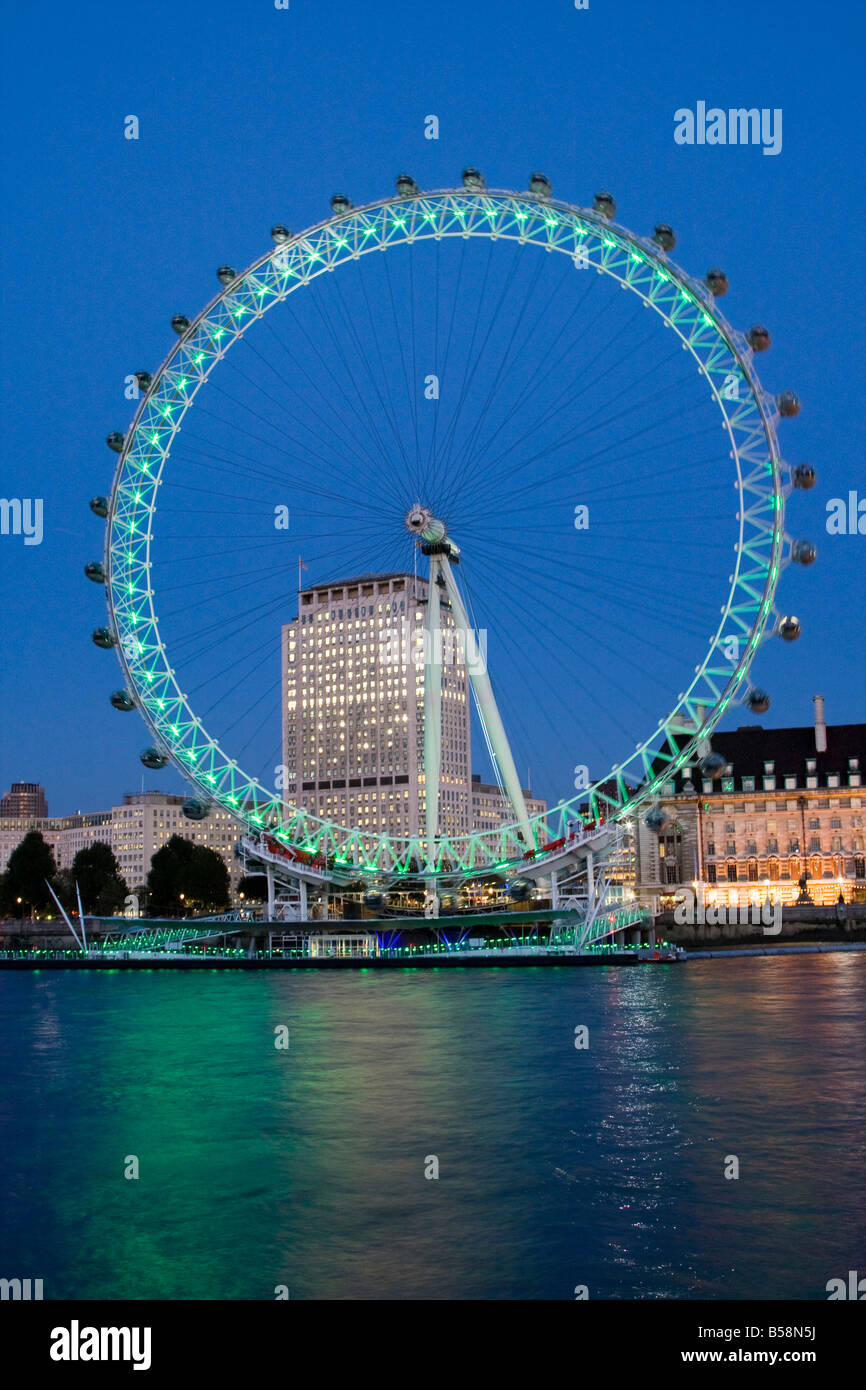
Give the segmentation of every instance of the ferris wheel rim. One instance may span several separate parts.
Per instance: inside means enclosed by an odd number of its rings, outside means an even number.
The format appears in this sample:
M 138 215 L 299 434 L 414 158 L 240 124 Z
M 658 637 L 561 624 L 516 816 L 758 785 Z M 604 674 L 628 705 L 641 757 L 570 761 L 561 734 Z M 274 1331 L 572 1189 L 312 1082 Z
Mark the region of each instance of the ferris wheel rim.
M 142 684 L 139 663 L 128 657 L 124 642 L 125 613 L 116 596 L 122 585 L 116 566 L 118 541 L 114 533 L 123 481 L 149 411 L 174 364 L 182 361 L 202 328 L 261 272 L 273 267 L 281 256 L 286 264 L 292 251 L 311 246 L 313 237 L 332 237 L 335 231 L 372 225 L 370 219 L 397 207 L 404 210 L 451 204 L 457 216 L 481 211 L 489 223 L 459 230 L 415 233 L 373 242 L 306 275 L 280 295 L 274 290 L 272 299 L 233 328 L 225 345 L 212 352 L 207 370 L 199 375 L 195 389 L 183 398 L 185 402 L 170 430 L 168 447 L 161 451 L 159 468 L 153 486 L 154 498 L 179 425 L 196 394 L 226 353 L 265 312 L 322 273 L 378 249 L 453 236 L 474 236 L 544 245 L 543 241 L 525 234 L 525 219 L 547 211 L 588 230 L 582 232 L 632 255 L 691 303 L 716 333 L 739 370 L 755 412 L 760 434 L 765 442 L 772 486 L 763 496 L 773 500 L 772 542 L 755 620 L 748 628 L 745 657 L 731 672 L 715 668 L 714 675 L 726 677 L 715 701 L 698 724 L 694 713 L 703 706 L 690 695 L 709 670 L 713 653 L 717 649 L 740 582 L 740 567 L 745 549 L 744 528 L 747 520 L 742 465 L 743 453 L 716 388 L 710 393 L 721 409 L 736 468 L 740 505 L 736 560 L 729 595 L 708 650 L 690 685 L 650 737 L 636 746 L 635 751 L 568 801 L 529 819 L 546 827 L 551 816 L 575 813 L 579 803 L 589 802 L 592 813 L 600 806 L 611 820 L 634 812 L 638 805 L 657 794 L 658 787 L 691 757 L 700 740 L 706 740 L 747 678 L 756 649 L 776 614 L 773 603 L 787 537 L 784 532 L 784 491 L 781 478 L 781 457 L 768 397 L 754 371 L 751 349 L 743 336 L 731 327 L 705 286 L 686 274 L 660 247 L 596 212 L 540 195 L 504 189 L 470 191 L 460 188 L 391 196 L 328 218 L 297 234 L 262 255 L 221 289 L 189 324 L 160 365 L 143 395 L 124 441 L 112 484 L 105 536 L 105 583 L 110 619 L 122 669 L 137 706 L 160 747 L 202 796 L 258 830 L 268 825 L 267 817 L 279 808 L 297 815 L 302 829 L 298 840 L 284 834 L 279 823 L 274 829 L 291 844 L 310 841 L 311 829 L 326 840 L 334 832 L 359 844 L 378 846 L 374 854 L 363 853 L 376 867 L 385 846 L 406 845 L 405 864 L 418 846 L 417 837 L 393 837 L 358 831 L 294 807 L 242 772 L 205 730 L 174 678 L 159 632 L 159 622 L 153 606 L 154 591 L 149 583 L 145 592 L 156 642 L 153 647 L 162 657 L 179 706 L 188 712 L 187 729 L 198 730 L 213 769 L 215 752 L 223 761 L 222 780 L 231 771 L 230 785 L 244 785 L 247 795 L 242 806 L 235 797 L 225 796 L 214 772 L 205 772 L 198 755 L 184 763 L 181 747 L 165 734 L 169 723 L 155 718 L 147 686 Z M 500 831 L 440 836 L 440 862 L 465 846 L 471 862 L 475 845 L 499 838 L 502 853 L 491 857 L 507 860 L 506 850 L 517 850 L 516 826 L 503 826 Z M 600 273 L 607 273 L 640 296 L 679 335 L 684 348 L 689 348 L 706 378 L 710 379 L 693 343 L 685 340 L 673 308 L 669 317 L 655 300 L 618 276 L 603 259 L 592 267 Z M 652 763 L 659 759 L 660 728 L 670 743 L 671 732 L 685 742 L 673 744 L 674 752 L 656 778 L 644 779 L 636 791 L 626 783 L 641 759 L 644 773 L 649 770 L 648 750 L 653 747 Z M 521 220 L 518 235 L 492 229 L 491 210 L 510 207 Z M 147 522 L 145 571 L 150 569 L 151 522 Z M 546 249 L 570 254 L 564 245 L 548 242 Z M 247 806 L 251 798 L 256 811 L 251 815 Z M 257 814 L 260 805 L 266 808 L 264 816 Z M 676 718 L 685 709 L 687 718 Z M 155 504 L 147 509 L 152 518 Z M 611 782 L 618 794 L 610 794 Z M 442 869 L 443 878 L 452 870 Z

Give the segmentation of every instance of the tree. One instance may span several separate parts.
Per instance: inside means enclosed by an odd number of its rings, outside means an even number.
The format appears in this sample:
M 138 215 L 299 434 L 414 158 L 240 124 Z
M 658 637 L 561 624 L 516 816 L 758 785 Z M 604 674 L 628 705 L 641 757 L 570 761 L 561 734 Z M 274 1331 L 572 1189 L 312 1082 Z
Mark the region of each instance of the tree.
M 246 874 L 242 876 L 238 883 L 238 896 L 243 895 L 246 899 L 254 901 L 265 901 L 267 897 L 267 879 L 265 875 Z
M 55 906 L 45 881 L 54 881 L 57 871 L 53 853 L 40 831 L 30 831 L 12 852 L 0 888 L 3 911 L 19 918 Z
M 147 882 L 149 909 L 152 914 L 183 915 L 193 908 L 216 910 L 229 906 L 229 875 L 225 864 L 219 854 L 205 846 L 195 844 L 177 835 L 173 835 L 164 847 L 153 856 Z
M 90 912 L 97 915 L 110 916 L 117 915 L 122 909 L 129 890 L 126 883 L 121 875 L 119 865 L 110 846 L 102 842 L 96 842 L 90 846 L 78 852 L 73 861 L 71 879 L 78 884 L 85 913 Z

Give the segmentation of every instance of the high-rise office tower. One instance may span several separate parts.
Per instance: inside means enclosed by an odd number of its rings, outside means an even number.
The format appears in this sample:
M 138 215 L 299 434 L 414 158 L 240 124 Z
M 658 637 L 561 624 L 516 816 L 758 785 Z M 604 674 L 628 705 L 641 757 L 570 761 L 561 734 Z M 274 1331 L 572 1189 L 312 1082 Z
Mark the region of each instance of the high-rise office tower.
M 424 672 L 429 655 L 423 641 L 428 582 L 407 573 L 390 573 L 315 585 L 299 592 L 299 617 L 282 628 L 283 714 L 283 794 L 286 801 L 345 826 L 397 836 L 424 835 Z M 460 834 L 470 831 L 472 814 L 469 688 L 464 647 L 442 594 L 442 741 L 439 834 Z

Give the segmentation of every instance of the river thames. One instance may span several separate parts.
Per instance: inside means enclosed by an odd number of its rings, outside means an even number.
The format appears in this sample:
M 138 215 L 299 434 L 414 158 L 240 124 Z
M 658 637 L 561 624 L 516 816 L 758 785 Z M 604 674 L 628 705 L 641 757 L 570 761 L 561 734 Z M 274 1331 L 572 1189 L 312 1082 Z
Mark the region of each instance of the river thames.
M 40 972 L 0 975 L 5 1071 L 1 1103 L 3 1276 L 43 1278 L 45 1299 L 274 1299 L 278 1288 L 292 1299 L 570 1299 L 584 1286 L 590 1299 L 827 1299 L 827 1281 L 865 1267 L 862 1145 L 866 1124 L 866 953 L 701 961 L 643 968 L 330 973 Z

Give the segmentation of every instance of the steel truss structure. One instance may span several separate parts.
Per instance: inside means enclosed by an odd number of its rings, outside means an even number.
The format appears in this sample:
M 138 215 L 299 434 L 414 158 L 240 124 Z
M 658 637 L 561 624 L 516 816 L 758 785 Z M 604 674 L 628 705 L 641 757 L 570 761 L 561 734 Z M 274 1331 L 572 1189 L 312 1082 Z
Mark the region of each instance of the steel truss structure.
M 189 325 L 148 384 L 123 442 L 109 500 L 103 565 L 110 623 L 129 698 L 139 710 L 155 740 L 206 804 L 224 809 L 255 833 L 266 829 L 282 843 L 325 858 L 329 877 L 362 872 L 381 882 L 422 870 L 431 881 L 453 882 L 474 874 L 522 871 L 528 854 L 540 856 L 551 836 L 563 836 L 582 803 L 596 823 L 633 818 L 680 766 L 696 759 L 730 704 L 746 698 L 754 652 L 780 625 L 774 599 L 780 571 L 791 559 L 791 540 L 784 528 L 785 499 L 793 483 L 781 460 L 776 430 L 780 407 L 757 379 L 750 341 L 727 322 L 707 284 L 680 270 L 657 241 L 637 236 L 598 211 L 572 206 L 542 194 L 486 189 L 482 186 L 409 193 L 343 211 L 277 246 L 237 275 Z M 552 812 L 530 818 L 511 787 L 514 823 L 489 832 L 438 835 L 433 805 L 425 832 L 398 838 L 339 825 L 287 802 L 256 780 L 208 733 L 178 682 L 160 632 L 158 604 L 151 580 L 151 549 L 159 486 L 186 413 L 232 346 L 268 313 L 316 279 L 373 252 L 443 238 L 484 238 L 537 246 L 612 279 L 655 314 L 694 361 L 726 432 L 738 502 L 738 534 L 728 594 L 717 627 L 689 685 L 654 730 L 602 778 Z M 446 556 L 433 567 L 449 578 Z

